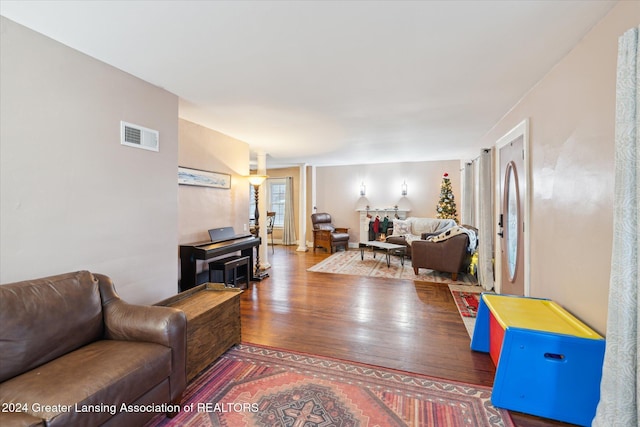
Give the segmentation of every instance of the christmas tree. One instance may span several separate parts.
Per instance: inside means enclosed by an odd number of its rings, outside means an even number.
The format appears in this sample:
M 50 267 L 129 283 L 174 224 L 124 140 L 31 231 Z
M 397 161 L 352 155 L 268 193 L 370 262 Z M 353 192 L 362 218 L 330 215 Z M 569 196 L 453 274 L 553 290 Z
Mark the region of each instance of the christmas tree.
M 456 206 L 450 180 L 447 173 L 445 172 L 442 179 L 440 195 L 440 199 L 436 209 L 437 213 L 436 217 L 440 219 L 453 219 L 458 222 Z

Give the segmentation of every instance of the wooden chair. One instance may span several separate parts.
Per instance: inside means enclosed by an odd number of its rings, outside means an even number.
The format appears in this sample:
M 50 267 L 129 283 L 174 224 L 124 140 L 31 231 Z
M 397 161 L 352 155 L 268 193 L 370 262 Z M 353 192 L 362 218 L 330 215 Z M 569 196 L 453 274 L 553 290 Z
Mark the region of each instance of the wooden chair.
M 274 253 L 273 231 L 273 230 L 276 214 L 276 212 L 267 212 L 267 236 L 271 235 L 271 241 L 272 253 Z
M 311 218 L 313 226 L 313 249 L 315 253 L 316 247 L 321 247 L 333 254 L 333 248 L 343 247 L 347 251 L 349 238 L 348 228 L 338 228 L 333 226 L 330 214 L 326 213 L 317 213 L 311 215 Z

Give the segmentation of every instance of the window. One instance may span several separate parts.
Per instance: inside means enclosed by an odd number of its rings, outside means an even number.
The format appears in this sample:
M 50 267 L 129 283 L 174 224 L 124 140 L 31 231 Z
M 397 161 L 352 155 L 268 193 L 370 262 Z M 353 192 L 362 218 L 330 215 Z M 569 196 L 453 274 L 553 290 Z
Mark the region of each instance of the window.
M 274 227 L 283 227 L 284 225 L 285 199 L 286 201 L 285 194 L 286 182 L 285 178 L 268 178 L 262 186 L 266 186 L 266 195 L 267 205 L 266 210 L 276 212 Z M 249 184 L 250 190 L 250 196 L 249 215 L 252 224 L 254 223 L 255 209 L 255 195 L 253 186 Z M 263 225 L 262 216 L 261 218 L 260 224 Z
M 284 178 L 276 178 L 272 179 L 267 179 L 267 198 L 268 202 L 266 210 L 276 212 L 274 224 L 275 227 L 284 227 L 285 199 L 285 193 L 286 182 Z

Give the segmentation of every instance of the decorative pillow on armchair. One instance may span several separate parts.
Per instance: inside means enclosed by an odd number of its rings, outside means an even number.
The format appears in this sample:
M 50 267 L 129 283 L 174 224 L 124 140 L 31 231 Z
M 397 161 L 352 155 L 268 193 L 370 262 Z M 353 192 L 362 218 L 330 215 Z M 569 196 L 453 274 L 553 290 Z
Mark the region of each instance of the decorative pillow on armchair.
M 391 235 L 398 236 L 403 236 L 411 233 L 411 222 L 408 220 L 404 220 L 394 219 L 393 222 L 393 234 Z

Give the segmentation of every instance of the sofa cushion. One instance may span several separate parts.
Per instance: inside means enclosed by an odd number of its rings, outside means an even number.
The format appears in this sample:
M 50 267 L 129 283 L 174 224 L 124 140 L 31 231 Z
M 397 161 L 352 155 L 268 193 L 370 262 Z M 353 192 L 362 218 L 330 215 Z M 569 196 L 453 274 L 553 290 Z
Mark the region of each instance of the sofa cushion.
M 0 352 L 2 359 L 0 366 L 0 382 L 6 380 L 43 364 L 89 343 L 101 338 L 103 333 L 102 305 L 97 281 L 88 271 L 81 271 L 0 286 Z
M 426 218 L 410 217 L 411 223 L 411 234 L 418 236 L 420 236 L 424 233 L 438 233 L 448 229 L 457 225 L 455 221 L 456 220 L 448 219 Z
M 332 233 L 332 239 L 334 243 L 337 242 L 346 242 L 348 241 L 350 237 L 348 233 L 341 233 L 336 232 Z
M 392 235 L 391 236 L 387 236 L 385 241 L 388 243 L 403 245 L 406 245 L 406 240 L 404 236 L 400 236 Z
M 150 343 L 107 340 L 97 341 L 5 382 L 0 386 L 0 402 L 27 402 L 27 414 L 46 420 L 48 426 L 91 425 L 100 425 L 112 416 L 113 412 L 119 413 L 123 402 L 130 403 L 135 401 L 146 392 L 167 378 L 171 371 L 171 349 L 162 345 Z M 86 408 L 88 412 L 76 412 L 76 405 L 79 410 Z
M 394 219 L 393 222 L 393 236 L 403 236 L 411 233 L 411 220 L 406 220 Z

